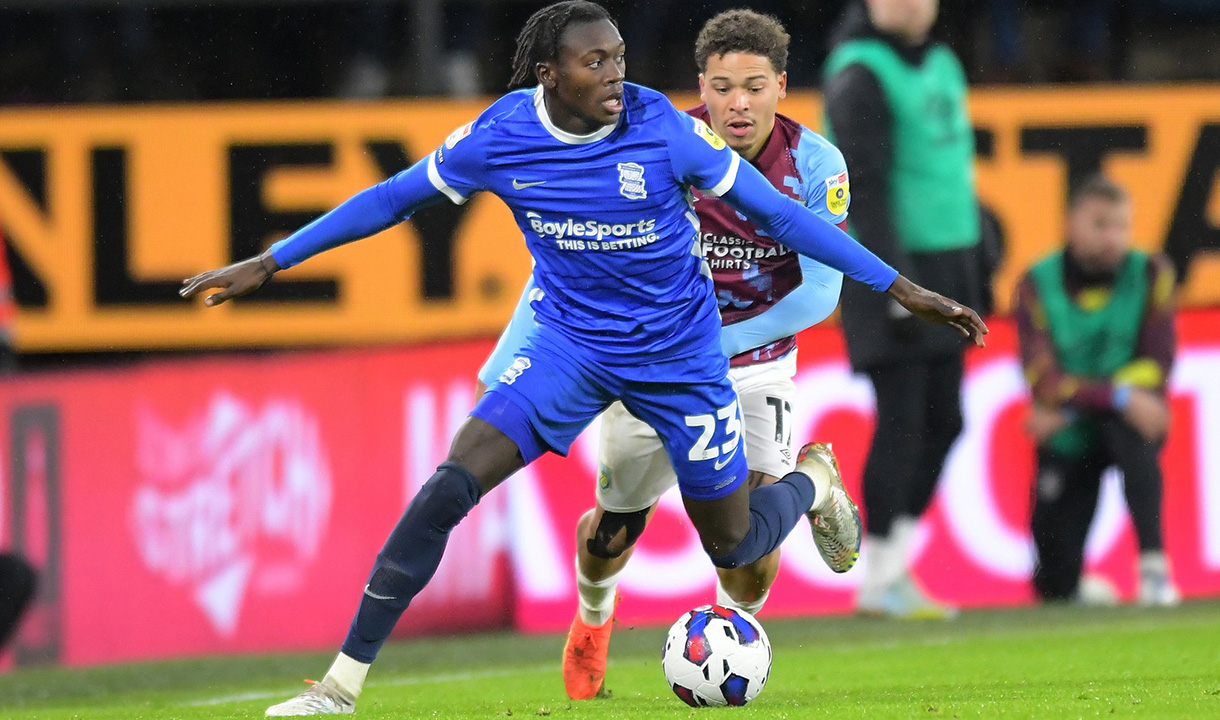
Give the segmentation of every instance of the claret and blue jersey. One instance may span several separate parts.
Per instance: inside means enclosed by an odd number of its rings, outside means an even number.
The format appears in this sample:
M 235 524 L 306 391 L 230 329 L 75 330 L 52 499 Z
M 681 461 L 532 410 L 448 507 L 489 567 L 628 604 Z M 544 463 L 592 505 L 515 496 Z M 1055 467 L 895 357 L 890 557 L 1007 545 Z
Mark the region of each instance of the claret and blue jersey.
M 457 203 L 480 190 L 492 191 L 509 206 L 535 260 L 536 289 L 531 299 L 536 319 L 587 345 L 590 352 L 607 359 L 647 355 L 670 358 L 694 355 L 715 341 L 720 322 L 698 239 L 698 222 L 691 207 L 688 185 L 717 197 L 733 185 L 740 158 L 699 121 L 677 111 L 661 93 L 628 83 L 624 89 L 624 109 L 617 124 L 583 137 L 555 128 L 542 105 L 542 88 L 514 92 L 499 101 L 474 122 L 458 130 L 430 157 L 428 171 L 431 183 Z

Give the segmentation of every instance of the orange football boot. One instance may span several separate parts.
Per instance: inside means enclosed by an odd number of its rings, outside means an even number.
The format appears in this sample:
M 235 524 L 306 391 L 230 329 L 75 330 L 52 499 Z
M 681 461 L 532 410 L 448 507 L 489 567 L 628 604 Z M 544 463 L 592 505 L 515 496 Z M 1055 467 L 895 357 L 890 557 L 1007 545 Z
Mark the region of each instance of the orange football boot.
M 585 623 L 578 612 L 570 628 L 564 650 L 563 663 L 563 679 L 567 695 L 574 700 L 591 699 L 597 697 L 603 686 L 606 671 L 609 641 L 614 620 L 613 616 L 600 626 L 590 626 Z

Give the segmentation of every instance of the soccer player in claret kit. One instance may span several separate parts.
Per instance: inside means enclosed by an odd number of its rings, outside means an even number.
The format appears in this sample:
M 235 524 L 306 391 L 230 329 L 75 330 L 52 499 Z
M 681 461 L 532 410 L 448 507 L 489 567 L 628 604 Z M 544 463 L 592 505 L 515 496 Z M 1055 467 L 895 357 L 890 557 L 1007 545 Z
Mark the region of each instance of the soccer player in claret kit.
M 515 85 L 537 80 L 538 86 L 509 93 L 414 166 L 356 195 L 259 255 L 184 281 L 184 298 L 219 288 L 204 301 L 209 307 L 256 289 L 275 273 L 325 250 L 379 232 L 435 201 L 465 202 L 475 191 L 492 191 L 510 207 L 536 263 L 532 306 L 537 322 L 513 364 L 482 397 L 453 440 L 448 456 L 409 504 L 378 555 L 340 653 L 322 681 L 266 712 L 274 716 L 352 713 L 368 670 L 401 614 L 433 575 L 450 532 L 489 490 L 548 450 L 562 454 L 593 418 L 616 400 L 657 430 L 676 472 L 688 514 L 714 564 L 727 568 L 748 565 L 774 550 L 817 500 L 814 481 L 801 465 L 777 482 L 750 492 L 740 438 L 740 412 L 720 342 L 719 314 L 688 198 L 690 186 L 725 199 L 777 241 L 892 296 L 922 318 L 952 325 L 981 344 L 986 329 L 975 312 L 912 284 L 836 228 L 779 191 L 700 121 L 678 111 L 660 92 L 624 83 L 624 47 L 617 28 L 602 6 L 573 0 L 548 6 L 532 16 L 521 33 L 514 62 Z
M 723 324 L 721 339 L 739 398 L 750 488 L 774 483 L 793 469 L 791 409 L 795 399 L 796 333 L 828 317 L 837 305 L 843 274 L 812 259 L 797 255 L 761 232 L 725 202 L 694 189 L 702 249 L 711 270 Z M 847 169 L 839 151 L 821 136 L 775 111 L 786 90 L 786 65 L 789 37 L 777 19 L 747 10 L 730 10 L 711 18 L 701 30 L 694 50 L 704 104 L 686 111 L 707 124 L 776 187 L 828 221 L 843 227 L 850 199 Z M 618 578 L 661 496 L 678 482 L 657 433 L 616 401 L 601 417 L 596 504 L 577 525 L 576 581 L 579 605 L 564 648 L 563 671 L 566 693 L 573 699 L 595 698 L 603 687 Z M 833 571 L 846 573 L 854 564 L 859 552 L 858 511 L 843 489 L 834 455 L 825 444 L 808 444 L 801 452 L 822 461 L 806 466 L 819 484 L 819 499 L 810 513 L 816 545 Z M 755 614 L 761 609 L 779 569 L 778 549 L 750 565 L 718 571 L 716 603 Z M 490 386 L 511 363 L 534 323 L 529 303 L 533 283 L 528 283 L 514 316 L 479 375 L 480 383 Z

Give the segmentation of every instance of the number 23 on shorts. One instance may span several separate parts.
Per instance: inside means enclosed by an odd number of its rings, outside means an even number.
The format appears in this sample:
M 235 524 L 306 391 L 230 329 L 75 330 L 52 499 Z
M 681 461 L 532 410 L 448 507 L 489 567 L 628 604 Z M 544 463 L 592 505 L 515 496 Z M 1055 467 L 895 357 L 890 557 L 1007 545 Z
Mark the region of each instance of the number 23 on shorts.
M 715 414 L 690 415 L 684 418 L 685 424 L 690 427 L 700 429 L 700 434 L 688 454 L 688 459 L 693 462 L 715 459 L 714 468 L 718 470 L 724 467 L 733 457 L 740 443 L 741 422 L 738 407 L 738 402 L 735 400 L 728 405 L 719 409 Z M 718 421 L 723 421 L 726 440 L 718 446 L 709 446 L 714 436 Z

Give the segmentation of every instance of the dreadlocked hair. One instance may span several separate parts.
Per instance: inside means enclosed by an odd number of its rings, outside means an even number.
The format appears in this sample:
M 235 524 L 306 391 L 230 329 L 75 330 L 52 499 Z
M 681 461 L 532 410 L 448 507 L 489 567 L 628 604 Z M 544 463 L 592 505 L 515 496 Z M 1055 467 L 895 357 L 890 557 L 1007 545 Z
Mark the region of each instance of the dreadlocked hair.
M 605 20 L 615 24 L 608 12 L 601 6 L 585 0 L 566 0 L 549 5 L 534 13 L 528 20 L 517 37 L 516 48 L 512 64 L 512 74 L 508 89 L 526 87 L 536 83 L 534 68 L 540 63 L 557 60 L 560 40 L 563 33 L 570 24 Z

